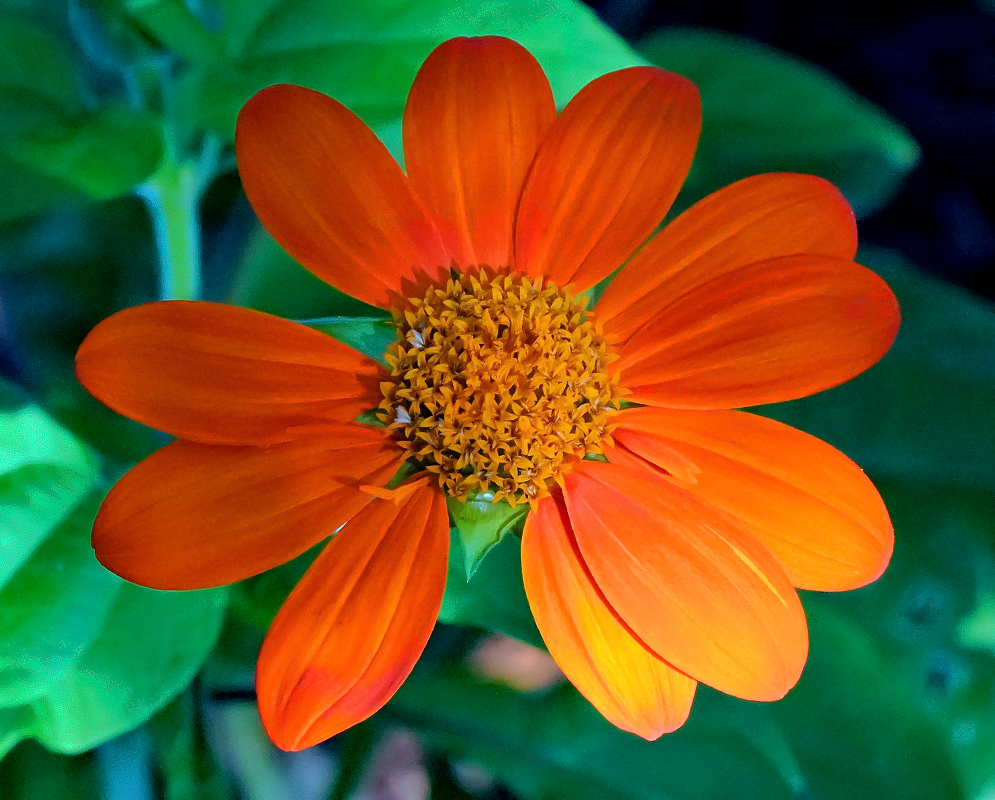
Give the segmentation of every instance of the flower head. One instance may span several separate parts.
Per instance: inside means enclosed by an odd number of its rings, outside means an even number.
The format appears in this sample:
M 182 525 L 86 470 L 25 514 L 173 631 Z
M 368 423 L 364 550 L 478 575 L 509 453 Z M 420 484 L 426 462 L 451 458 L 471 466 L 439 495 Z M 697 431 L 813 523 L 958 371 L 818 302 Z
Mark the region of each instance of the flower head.
M 703 199 L 652 236 L 674 199 L 692 161 L 701 119 L 698 91 L 682 77 L 648 66 L 613 72 L 590 83 L 557 115 L 548 82 L 533 56 L 509 39 L 452 39 L 432 51 L 413 84 L 404 116 L 405 174 L 363 122 L 336 101 L 305 88 L 283 85 L 262 90 L 244 106 L 235 146 L 245 191 L 263 224 L 298 261 L 335 287 L 393 313 L 398 333 L 382 366 L 317 331 L 258 312 L 208 303 L 166 302 L 128 309 L 99 324 L 79 349 L 76 372 L 89 391 L 120 412 L 180 438 L 131 470 L 111 491 L 96 520 L 92 539 L 100 561 L 129 580 L 164 589 L 227 584 L 283 563 L 335 533 L 276 617 L 260 654 L 257 684 L 262 721 L 278 746 L 294 750 L 323 740 L 377 711 L 408 675 L 432 631 L 444 590 L 449 533 L 446 499 L 482 494 L 530 506 L 522 538 L 522 570 L 527 594 L 545 643 L 569 679 L 613 724 L 650 739 L 682 725 L 699 681 L 742 698 L 776 700 L 796 682 L 807 656 L 807 628 L 796 589 L 844 590 L 875 580 L 890 559 L 893 533 L 883 502 L 859 468 L 827 444 L 772 420 L 733 409 L 805 396 L 848 380 L 880 359 L 893 340 L 900 319 L 893 294 L 877 276 L 854 262 L 856 235 L 852 212 L 836 188 L 816 177 L 779 173 L 746 179 Z M 619 270 L 591 310 L 584 293 Z M 405 462 L 415 474 L 393 490 L 384 488 Z M 356 421 L 375 408 L 381 425 Z

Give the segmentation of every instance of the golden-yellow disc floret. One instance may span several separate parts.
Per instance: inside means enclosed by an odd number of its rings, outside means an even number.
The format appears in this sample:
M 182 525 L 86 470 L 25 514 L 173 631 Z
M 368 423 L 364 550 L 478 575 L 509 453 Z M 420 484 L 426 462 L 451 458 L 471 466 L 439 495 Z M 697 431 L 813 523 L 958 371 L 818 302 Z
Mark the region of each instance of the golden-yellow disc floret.
M 550 283 L 484 270 L 452 277 L 445 286 L 434 286 L 394 315 L 399 337 L 386 354 L 392 378 L 382 384 L 381 414 L 413 458 L 437 476 L 446 493 L 457 498 L 484 491 L 515 504 L 544 497 L 572 458 L 599 453 L 599 444 L 610 435 L 612 412 L 618 408 L 619 390 L 617 378 L 606 369 L 614 358 L 603 333 L 580 299 Z

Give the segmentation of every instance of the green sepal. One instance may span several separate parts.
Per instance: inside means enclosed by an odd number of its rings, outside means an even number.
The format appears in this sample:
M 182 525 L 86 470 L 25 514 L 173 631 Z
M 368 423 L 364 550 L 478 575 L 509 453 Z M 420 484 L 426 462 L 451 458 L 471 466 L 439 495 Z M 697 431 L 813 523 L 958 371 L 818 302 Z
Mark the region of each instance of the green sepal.
M 463 545 L 465 570 L 468 582 L 472 578 L 488 552 L 508 533 L 520 531 L 528 510 L 528 505 L 512 506 L 504 500 L 494 502 L 492 493 L 482 492 L 471 496 L 462 501 L 447 496 L 447 503 L 449 512 Z
M 384 354 L 388 347 L 396 338 L 396 329 L 391 319 L 387 317 L 362 317 L 332 316 L 323 318 L 300 321 L 300 323 L 326 334 L 381 363 L 385 363 Z

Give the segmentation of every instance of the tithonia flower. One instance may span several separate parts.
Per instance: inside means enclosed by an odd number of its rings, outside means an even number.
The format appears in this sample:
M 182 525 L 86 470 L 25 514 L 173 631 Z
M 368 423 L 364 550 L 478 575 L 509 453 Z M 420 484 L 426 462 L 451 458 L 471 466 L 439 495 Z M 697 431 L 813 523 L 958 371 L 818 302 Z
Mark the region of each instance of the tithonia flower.
M 332 286 L 392 313 L 398 334 L 382 365 L 314 329 L 256 311 L 205 302 L 160 302 L 124 310 L 98 325 L 79 349 L 76 369 L 83 384 L 111 408 L 179 438 L 126 473 L 103 502 L 92 538 L 100 562 L 130 581 L 163 589 L 191 589 L 235 582 L 290 560 L 334 534 L 273 621 L 259 657 L 257 687 L 261 717 L 272 739 L 285 750 L 311 746 L 371 715 L 387 701 L 412 669 L 433 629 L 444 591 L 450 530 L 447 501 L 491 496 L 529 509 L 522 536 L 522 566 L 527 596 L 548 649 L 573 684 L 614 724 L 651 740 L 685 722 L 698 681 L 740 698 L 774 701 L 796 683 L 807 656 L 807 626 L 796 588 L 836 592 L 875 580 L 889 561 L 894 536 L 883 502 L 861 470 L 833 447 L 788 426 L 734 409 L 802 397 L 846 381 L 875 363 L 889 348 L 900 322 L 895 297 L 881 279 L 855 262 L 856 234 L 852 212 L 836 188 L 817 177 L 772 173 L 742 180 L 693 205 L 654 236 L 691 165 L 702 118 L 697 90 L 686 78 L 652 67 L 625 68 L 592 81 L 557 114 L 548 81 L 532 55 L 509 39 L 487 37 L 446 41 L 429 56 L 414 81 L 402 120 L 406 173 L 359 118 L 333 99 L 297 85 L 273 85 L 251 98 L 239 116 L 235 148 L 244 189 L 264 226 L 294 258 Z M 591 310 L 584 294 L 621 268 Z M 356 421 L 374 409 L 381 424 Z M 404 464 L 406 480 L 385 489 Z

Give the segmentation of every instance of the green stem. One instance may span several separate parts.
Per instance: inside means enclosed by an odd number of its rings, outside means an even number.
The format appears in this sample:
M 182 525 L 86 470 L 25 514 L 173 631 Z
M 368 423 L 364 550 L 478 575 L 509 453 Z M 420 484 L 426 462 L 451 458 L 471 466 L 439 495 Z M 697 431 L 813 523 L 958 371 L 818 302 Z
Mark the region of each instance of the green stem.
M 159 169 L 139 191 L 150 213 L 153 223 L 160 265 L 160 295 L 162 299 L 196 299 L 200 296 L 201 249 L 198 207 L 201 190 L 201 183 L 198 166 L 190 161 L 179 162 L 167 157 Z

